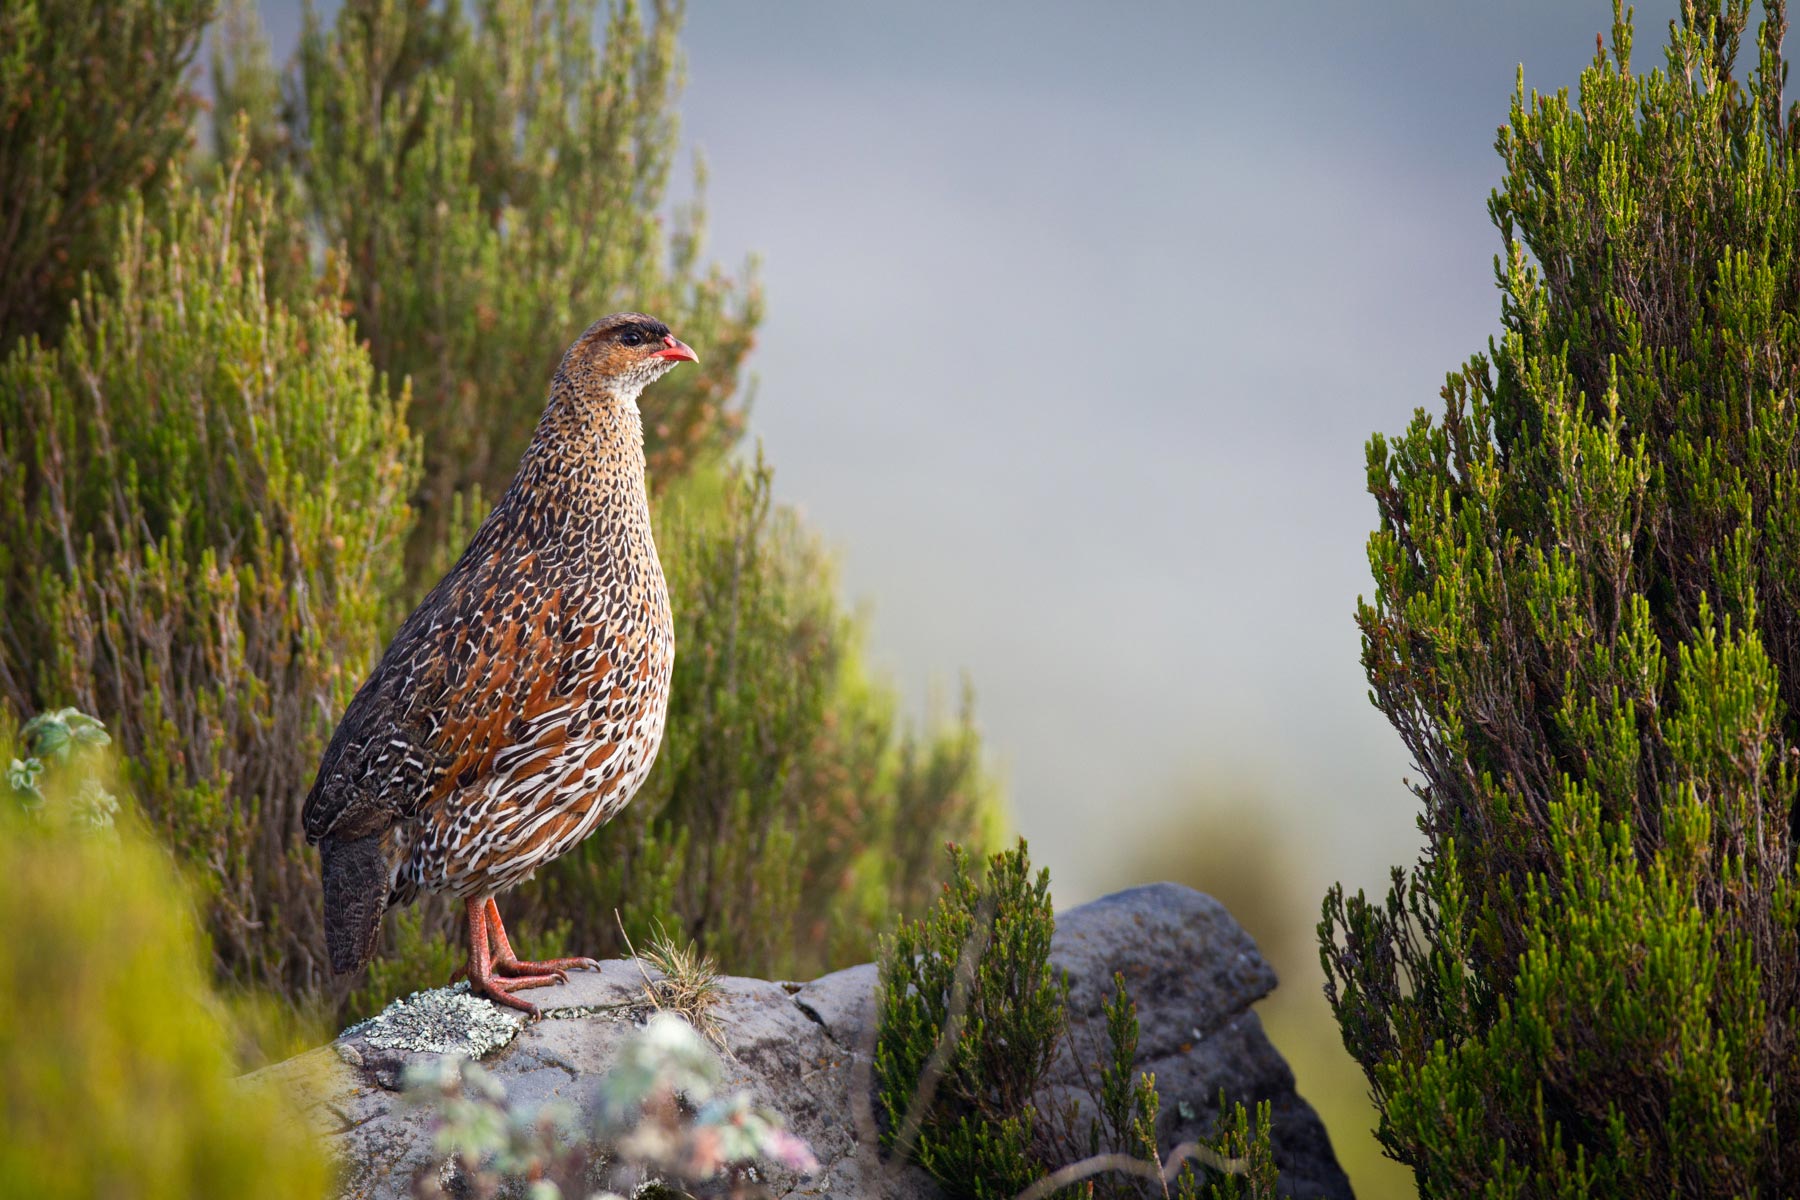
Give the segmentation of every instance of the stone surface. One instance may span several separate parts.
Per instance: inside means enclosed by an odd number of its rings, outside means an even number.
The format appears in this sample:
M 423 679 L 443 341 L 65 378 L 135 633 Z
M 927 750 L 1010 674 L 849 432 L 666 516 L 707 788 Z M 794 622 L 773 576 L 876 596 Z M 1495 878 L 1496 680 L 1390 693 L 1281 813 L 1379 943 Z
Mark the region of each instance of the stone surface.
M 1165 882 L 1117 893 L 1059 915 L 1051 960 L 1069 973 L 1070 1048 L 1051 1071 L 1052 1085 L 1081 1092 L 1075 1054 L 1095 1062 L 1107 1052 L 1103 1006 L 1114 992 L 1113 972 L 1120 972 L 1137 1007 L 1140 1030 L 1137 1066 L 1155 1074 L 1161 1105 L 1158 1142 L 1165 1148 L 1209 1133 L 1215 1124 L 1221 1087 L 1229 1101 L 1271 1101 L 1273 1142 L 1285 1192 L 1296 1197 L 1340 1197 L 1352 1195 L 1319 1118 L 1295 1090 L 1294 1075 L 1266 1037 L 1251 1005 L 1274 990 L 1277 978 L 1248 935 L 1217 900 L 1186 887 Z
M 1298 1197 L 1349 1197 L 1350 1189 L 1317 1116 L 1295 1092 L 1292 1074 L 1266 1038 L 1251 1006 L 1275 987 L 1275 977 L 1248 937 L 1218 902 L 1182 886 L 1163 884 L 1132 889 L 1059 915 L 1052 960 L 1069 975 L 1070 1045 L 1053 1070 L 1046 1099 L 1083 1096 L 1082 1067 L 1105 1053 L 1104 1005 L 1119 971 L 1139 1008 L 1139 1067 L 1154 1072 L 1162 1099 L 1161 1137 L 1165 1146 L 1209 1132 L 1222 1087 L 1229 1100 L 1271 1100 L 1284 1191 Z M 867 963 L 802 985 L 723 977 L 721 1002 L 714 1011 L 727 1051 L 728 1085 L 783 1113 L 820 1160 L 821 1172 L 808 1180 L 774 1174 L 767 1182 L 775 1196 L 926 1200 L 942 1195 L 923 1171 L 883 1161 L 874 1151 L 870 1072 L 876 967 Z M 295 1097 L 306 1119 L 327 1138 L 343 1164 L 344 1196 L 374 1199 L 404 1196 L 416 1172 L 436 1166 L 427 1114 L 404 1105 L 396 1090 L 408 1064 L 466 1043 L 457 1013 L 491 1037 L 495 1020 L 449 989 L 417 994 L 326 1046 L 250 1076 Z M 622 1042 L 650 1013 L 638 963 L 612 961 L 597 972 L 573 972 L 568 983 L 530 993 L 545 1013 L 483 1059 L 515 1099 L 531 1105 L 558 1098 L 586 1108 L 596 1079 L 610 1067 Z

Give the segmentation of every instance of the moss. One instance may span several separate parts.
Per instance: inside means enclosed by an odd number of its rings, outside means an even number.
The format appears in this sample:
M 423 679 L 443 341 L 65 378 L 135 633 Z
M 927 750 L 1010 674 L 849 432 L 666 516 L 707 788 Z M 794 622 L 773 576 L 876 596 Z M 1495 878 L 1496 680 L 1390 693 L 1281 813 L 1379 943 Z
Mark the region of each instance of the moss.
M 380 1049 L 459 1055 L 477 1060 L 509 1043 L 526 1023 L 524 1015 L 472 994 L 464 981 L 450 987 L 419 991 L 389 1004 L 378 1014 L 345 1030 L 342 1037 L 358 1039 Z

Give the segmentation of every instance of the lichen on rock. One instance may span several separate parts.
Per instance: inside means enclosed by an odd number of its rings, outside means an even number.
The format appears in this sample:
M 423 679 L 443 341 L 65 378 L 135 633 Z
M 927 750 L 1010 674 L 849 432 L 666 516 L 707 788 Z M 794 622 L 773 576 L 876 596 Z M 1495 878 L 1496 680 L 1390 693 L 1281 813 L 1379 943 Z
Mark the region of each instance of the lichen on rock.
M 510 1043 L 527 1021 L 523 1013 L 503 1008 L 471 992 L 466 981 L 448 987 L 418 991 L 390 1003 L 382 1012 L 344 1031 L 344 1039 L 355 1039 L 378 1049 L 419 1053 L 457 1054 L 477 1060 Z

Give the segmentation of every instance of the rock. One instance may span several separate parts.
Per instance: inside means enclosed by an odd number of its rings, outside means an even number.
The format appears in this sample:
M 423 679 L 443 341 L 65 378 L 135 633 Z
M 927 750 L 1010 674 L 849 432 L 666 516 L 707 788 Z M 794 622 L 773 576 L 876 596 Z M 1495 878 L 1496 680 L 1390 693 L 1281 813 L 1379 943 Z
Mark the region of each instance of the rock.
M 1074 1053 L 1097 1061 L 1107 1050 L 1103 1005 L 1114 994 L 1113 972 L 1122 973 L 1140 1019 L 1137 1068 L 1154 1073 L 1160 1098 L 1159 1143 L 1166 1148 L 1212 1132 L 1221 1088 L 1229 1101 L 1271 1101 L 1273 1143 L 1285 1193 L 1297 1197 L 1347 1197 L 1352 1194 L 1320 1119 L 1297 1093 L 1292 1072 L 1265 1035 L 1252 1005 L 1275 989 L 1277 978 L 1250 938 L 1217 900 L 1189 888 L 1165 882 L 1122 891 L 1059 915 L 1051 960 L 1069 974 L 1070 1047 L 1051 1071 L 1051 1086 L 1082 1093 Z
M 1070 1044 L 1052 1070 L 1044 1099 L 1086 1097 L 1079 1063 L 1097 1060 L 1106 1050 L 1103 1005 L 1113 992 L 1113 972 L 1122 972 L 1139 1011 L 1139 1068 L 1154 1072 L 1163 1103 L 1159 1132 L 1165 1146 L 1209 1133 L 1222 1087 L 1228 1100 L 1271 1101 L 1283 1192 L 1298 1197 L 1348 1197 L 1352 1194 L 1316 1114 L 1295 1092 L 1292 1074 L 1266 1038 L 1251 1006 L 1275 987 L 1275 975 L 1221 904 L 1184 886 L 1158 884 L 1123 892 L 1060 914 L 1051 957 L 1069 976 Z M 429 1114 L 405 1105 L 396 1090 L 408 1064 L 494 1041 L 483 1061 L 515 1100 L 532 1106 L 556 1098 L 588 1108 L 595 1080 L 611 1066 L 622 1043 L 650 1012 L 638 963 L 612 961 L 596 972 L 572 972 L 568 983 L 532 992 L 545 1017 L 528 1025 L 456 988 L 418 993 L 325 1047 L 257 1072 L 248 1079 L 291 1094 L 343 1163 L 343 1196 L 381 1200 L 405 1196 L 416 1173 L 441 1165 L 431 1146 Z M 799 985 L 724 976 L 715 1014 L 726 1050 L 727 1085 L 784 1114 L 791 1129 L 810 1144 L 822 1170 L 808 1180 L 772 1173 L 765 1181 L 775 1196 L 934 1200 L 942 1194 L 926 1173 L 875 1154 L 870 1067 L 877 968 L 866 963 Z

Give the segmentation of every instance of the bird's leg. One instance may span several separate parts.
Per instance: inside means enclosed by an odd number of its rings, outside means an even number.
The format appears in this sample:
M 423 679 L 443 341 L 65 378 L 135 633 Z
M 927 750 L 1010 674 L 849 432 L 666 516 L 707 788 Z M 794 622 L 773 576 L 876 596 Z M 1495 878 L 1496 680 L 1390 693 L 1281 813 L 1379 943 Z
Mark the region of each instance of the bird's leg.
M 573 969 L 599 969 L 599 963 L 591 958 L 581 957 L 567 957 L 537 962 L 519 960 L 510 945 L 499 914 L 496 901 L 490 897 L 487 902 L 487 928 L 495 940 L 497 949 L 494 965 L 496 971 L 508 976 L 550 974 L 566 982 L 566 971 Z
M 559 978 L 550 974 L 521 974 L 505 976 L 496 975 L 489 940 L 491 932 L 498 929 L 497 921 L 490 927 L 491 900 L 471 898 L 465 902 L 470 942 L 470 955 L 466 971 L 472 992 L 484 995 L 496 1003 L 523 1011 L 534 1017 L 538 1015 L 538 1007 L 511 994 L 513 991 L 556 983 Z M 504 933 L 500 932 L 501 945 L 505 947 Z M 510 959 L 511 955 L 509 946 L 505 952 Z

